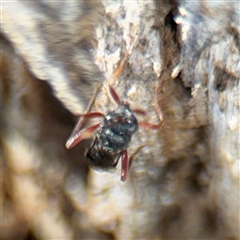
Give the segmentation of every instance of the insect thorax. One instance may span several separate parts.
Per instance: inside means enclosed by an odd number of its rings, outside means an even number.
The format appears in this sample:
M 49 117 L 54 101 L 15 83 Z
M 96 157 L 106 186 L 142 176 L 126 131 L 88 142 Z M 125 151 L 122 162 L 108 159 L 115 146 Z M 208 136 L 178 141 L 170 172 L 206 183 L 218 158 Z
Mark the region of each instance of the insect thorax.
M 98 133 L 98 136 L 103 148 L 109 151 L 115 152 L 122 151 L 128 148 L 132 136 L 138 129 L 138 122 L 136 118 L 128 105 L 124 104 L 125 105 L 121 105 L 116 109 L 107 113 L 103 121 L 103 124 Z

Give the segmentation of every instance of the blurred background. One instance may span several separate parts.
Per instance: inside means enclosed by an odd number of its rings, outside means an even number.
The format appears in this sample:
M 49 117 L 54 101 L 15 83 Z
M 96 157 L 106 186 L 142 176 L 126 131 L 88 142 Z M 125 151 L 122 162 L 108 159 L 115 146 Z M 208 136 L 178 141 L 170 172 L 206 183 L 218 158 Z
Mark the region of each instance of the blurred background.
M 37 240 L 47 239 L 239 239 L 239 159 L 239 143 L 240 17 L 240 4 L 236 1 L 177 1 L 89 1 L 85 0 L 49 2 L 44 0 L 30 1 L 3 2 L 1 6 L 2 15 L 0 40 L 1 44 L 1 139 L 0 143 L 1 163 L 1 239 Z M 96 86 L 102 86 L 94 103 L 93 110 L 105 113 L 117 107 L 107 91 L 110 83 L 124 102 L 128 101 L 132 108 L 146 109 L 147 115 L 137 117 L 141 121 L 160 124 L 158 130 L 141 129 L 133 136 L 128 152 L 133 161 L 128 179 L 124 183 L 120 181 L 120 163 L 115 173 L 93 171 L 87 164 L 84 155 L 94 138 L 84 141 L 71 150 L 65 149 L 65 142 L 72 132 L 80 114 L 84 112 L 92 98 Z

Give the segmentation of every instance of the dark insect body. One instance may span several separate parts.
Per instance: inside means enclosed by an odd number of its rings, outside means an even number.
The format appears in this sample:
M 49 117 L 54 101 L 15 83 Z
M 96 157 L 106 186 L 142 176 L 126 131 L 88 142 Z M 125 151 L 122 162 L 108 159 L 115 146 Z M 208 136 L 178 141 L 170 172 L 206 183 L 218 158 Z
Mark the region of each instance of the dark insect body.
M 126 150 L 129 146 L 132 136 L 138 129 L 138 122 L 128 104 L 123 105 L 119 105 L 117 109 L 113 111 L 107 113 L 103 120 L 103 124 L 101 125 L 96 133 L 94 143 L 88 151 L 86 156 L 88 161 L 93 167 L 97 167 L 108 170 L 108 169 L 115 168 L 119 159 L 125 149 Z
M 107 112 L 107 114 L 105 115 L 99 112 L 93 112 L 84 114 L 79 121 L 81 122 L 67 141 L 66 146 L 69 149 L 73 147 L 84 139 L 89 138 L 96 130 L 95 138 L 91 147 L 87 150 L 86 156 L 88 163 L 94 168 L 104 170 L 106 171 L 115 168 L 120 158 L 122 161 L 121 180 L 124 181 L 127 179 L 128 172 L 132 161 L 128 157 L 127 149 L 128 149 L 132 136 L 138 129 L 139 125 L 140 125 L 146 128 L 154 129 L 158 129 L 159 126 L 143 122 L 139 123 L 133 112 L 142 114 L 146 113 L 141 109 L 131 110 L 129 104 L 121 101 L 114 89 L 110 85 L 109 87 L 110 93 L 118 106 L 115 110 Z M 92 118 L 94 117 L 102 117 L 103 119 L 102 123 L 97 124 L 82 130 L 80 130 L 82 124 L 85 118 Z

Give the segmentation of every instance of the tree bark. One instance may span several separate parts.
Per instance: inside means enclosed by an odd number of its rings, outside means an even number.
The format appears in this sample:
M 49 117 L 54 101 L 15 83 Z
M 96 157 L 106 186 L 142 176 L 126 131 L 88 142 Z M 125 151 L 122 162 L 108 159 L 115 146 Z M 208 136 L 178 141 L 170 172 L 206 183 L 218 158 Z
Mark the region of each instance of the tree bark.
M 240 6 L 239 2 L 185 1 L 63 1 L 61 5 L 43 1 L 2 3 L 1 43 L 2 55 L 1 113 L 2 193 L 1 197 L 3 201 L 1 229 L 3 239 L 143 239 L 240 239 L 239 200 L 239 142 L 240 18 Z M 98 84 L 103 84 L 91 109 L 105 114 L 117 107 L 107 89 L 111 84 L 122 100 L 128 102 L 132 109 L 146 109 L 146 115 L 137 115 L 138 121 L 159 124 L 158 130 L 140 128 L 133 136 L 128 151 L 132 164 L 128 178 L 124 183 L 120 181 L 121 169 L 120 160 L 115 173 L 99 172 L 87 167 L 84 154 L 95 138 L 83 142 L 70 151 L 64 149 L 65 142 L 73 129 L 79 113 L 83 114 Z M 87 122 L 87 126 L 100 121 L 95 119 Z

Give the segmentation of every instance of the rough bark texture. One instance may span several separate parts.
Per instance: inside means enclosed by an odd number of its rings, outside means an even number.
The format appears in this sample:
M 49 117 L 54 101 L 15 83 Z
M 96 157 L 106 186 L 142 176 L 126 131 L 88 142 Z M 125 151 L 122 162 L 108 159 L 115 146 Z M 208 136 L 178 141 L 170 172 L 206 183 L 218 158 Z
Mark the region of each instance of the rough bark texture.
M 63 1 L 61 5 L 43 1 L 21 1 L 2 4 L 1 47 L 1 169 L 1 203 L 1 239 L 240 239 L 239 198 L 239 134 L 240 26 L 240 2 L 183 1 Z M 140 129 L 133 137 L 128 151 L 133 161 L 128 179 L 124 184 L 120 180 L 120 163 L 115 174 L 100 172 L 89 169 L 85 162 L 84 153 L 92 141 L 86 141 L 67 152 L 64 145 L 76 122 L 76 114 L 84 111 L 95 87 L 99 82 L 103 84 L 92 109 L 105 113 L 116 106 L 108 92 L 108 84 L 112 85 L 122 99 L 129 102 L 132 108 L 141 108 L 147 110 L 146 116 L 137 116 L 139 120 L 160 125 L 159 130 Z M 99 120 L 95 118 L 90 124 Z

